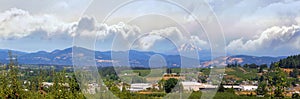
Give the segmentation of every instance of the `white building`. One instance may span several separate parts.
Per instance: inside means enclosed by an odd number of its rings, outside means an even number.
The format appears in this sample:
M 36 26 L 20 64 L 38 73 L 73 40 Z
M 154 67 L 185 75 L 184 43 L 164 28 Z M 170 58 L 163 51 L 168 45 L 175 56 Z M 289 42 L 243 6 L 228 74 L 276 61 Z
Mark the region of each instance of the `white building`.
M 198 91 L 202 89 L 208 89 L 206 90 L 218 88 L 218 86 L 216 85 L 207 84 L 195 82 L 182 82 L 183 89 L 189 91 Z
M 134 83 L 132 84 L 131 85 L 129 91 L 134 92 L 145 90 L 148 88 L 152 88 L 152 85 L 149 83 Z
M 215 89 L 219 87 L 217 85 L 205 84 L 204 83 L 204 87 L 199 88 L 202 89 Z
M 203 87 L 203 84 L 196 82 L 181 82 L 184 90 L 191 91 L 199 91 L 200 87 Z
M 255 91 L 258 87 L 259 86 L 249 85 L 241 85 L 240 88 L 241 86 L 241 90 L 246 91 Z
M 228 89 L 231 88 L 243 91 L 255 91 L 258 87 L 259 86 L 249 85 L 238 85 L 240 86 L 234 85 L 224 85 L 224 88 Z
M 46 88 L 50 88 L 48 87 L 53 86 L 54 83 L 52 82 L 42 82 L 42 86 Z
M 194 82 L 181 82 L 182 85 L 184 90 L 191 91 L 207 90 L 219 88 L 217 87 L 219 86 L 215 85 L 202 83 Z M 251 85 L 222 85 L 225 86 L 223 87 L 227 89 L 232 88 L 236 90 L 243 91 L 255 91 L 258 87 L 259 86 Z
M 87 93 L 92 94 L 96 94 L 96 91 L 99 90 L 100 90 L 100 86 L 96 83 L 90 83 L 89 85 L 88 83 L 88 88 L 86 90 Z
M 52 82 L 42 82 L 42 86 L 46 88 L 48 88 L 54 85 L 54 83 Z M 62 86 L 70 88 L 69 87 L 71 86 L 67 83 L 57 83 Z
M 229 89 L 231 88 L 236 89 L 241 89 L 241 86 L 235 85 L 224 85 L 224 88 Z

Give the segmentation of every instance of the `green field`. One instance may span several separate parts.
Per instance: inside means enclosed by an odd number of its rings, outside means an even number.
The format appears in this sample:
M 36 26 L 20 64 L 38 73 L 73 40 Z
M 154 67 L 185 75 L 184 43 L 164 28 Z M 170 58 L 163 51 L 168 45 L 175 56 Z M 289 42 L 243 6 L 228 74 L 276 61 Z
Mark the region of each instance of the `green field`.
M 247 80 L 254 79 L 258 77 L 257 70 L 258 69 L 247 68 L 237 67 L 234 67 L 230 68 L 226 68 L 225 73 L 225 75 L 226 73 L 228 78 L 228 76 L 233 78 L 237 80 Z

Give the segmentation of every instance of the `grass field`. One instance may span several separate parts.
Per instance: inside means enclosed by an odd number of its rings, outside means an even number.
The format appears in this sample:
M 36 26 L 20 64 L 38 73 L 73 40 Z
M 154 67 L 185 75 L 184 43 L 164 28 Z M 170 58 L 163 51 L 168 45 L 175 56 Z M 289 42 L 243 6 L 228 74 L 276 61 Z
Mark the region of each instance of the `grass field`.
M 253 79 L 257 77 L 258 77 L 257 70 L 258 69 L 244 68 L 238 67 L 235 67 L 231 68 L 226 68 L 225 73 L 226 74 L 228 75 L 224 77 L 227 78 L 232 78 L 238 80 L 242 80 Z
M 141 69 L 137 70 L 124 70 L 120 72 L 119 76 L 123 78 L 121 79 L 133 78 L 134 76 L 138 76 L 145 79 L 149 82 L 153 82 L 157 81 L 161 79 L 163 75 L 166 71 L 165 69 L 150 69 L 152 70 L 144 69 Z M 231 68 L 226 68 L 225 70 L 225 74 L 228 74 L 223 78 L 227 79 L 244 80 L 254 79 L 258 77 L 257 69 L 246 68 L 238 67 L 233 67 Z M 189 69 L 185 68 L 181 69 L 172 69 L 172 72 L 178 73 L 176 72 L 183 73 L 188 79 L 197 78 L 198 74 L 197 72 L 201 72 L 205 75 L 209 75 L 210 71 L 210 70 L 206 68 L 198 69 Z

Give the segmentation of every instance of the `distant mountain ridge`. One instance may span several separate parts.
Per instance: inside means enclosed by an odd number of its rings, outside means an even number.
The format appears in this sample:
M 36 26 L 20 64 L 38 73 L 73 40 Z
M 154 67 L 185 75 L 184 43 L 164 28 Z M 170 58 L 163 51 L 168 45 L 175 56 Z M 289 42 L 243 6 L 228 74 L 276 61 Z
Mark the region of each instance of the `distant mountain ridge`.
M 272 62 L 276 62 L 280 60 L 281 59 L 286 58 L 286 56 L 273 57 L 267 56 L 258 56 L 242 55 L 232 55 L 234 56 L 229 56 L 226 61 L 228 62 L 226 63 L 232 64 L 236 62 L 239 64 L 245 65 L 243 64 L 251 64 L 253 63 L 259 65 L 266 64 L 270 65 Z
M 99 51 L 95 51 L 79 47 L 74 47 L 78 51 L 84 55 L 95 55 L 95 61 L 98 66 L 108 66 L 117 65 L 124 66 L 128 65 L 136 67 L 149 67 L 149 59 L 153 65 L 158 67 L 164 65 L 170 67 L 176 67 L 180 66 L 185 67 L 205 67 L 204 63 L 208 61 L 201 60 L 185 57 L 181 57 L 178 55 L 169 55 L 160 53 L 152 52 L 146 52 L 133 50 L 125 51 L 105 51 L 103 52 Z M 73 49 L 72 47 L 62 50 L 55 50 L 51 52 L 40 51 L 32 53 L 29 53 L 17 51 L 12 51 L 13 54 L 18 56 L 18 64 L 36 64 L 59 65 L 73 65 L 72 54 Z M 227 63 L 232 63 L 237 62 L 241 64 L 249 64 L 253 63 L 258 64 L 269 64 L 272 62 L 280 61 L 279 60 L 287 57 L 262 57 L 243 55 L 235 55 L 233 56 L 228 56 L 226 60 Z M 8 59 L 7 50 L 0 50 L 0 63 L 8 63 Z M 166 60 L 164 64 L 158 60 L 162 59 L 155 59 L 160 57 Z M 151 57 L 155 55 L 159 57 L 153 57 Z M 181 64 L 182 60 L 185 64 Z M 129 62 L 125 59 L 128 58 Z

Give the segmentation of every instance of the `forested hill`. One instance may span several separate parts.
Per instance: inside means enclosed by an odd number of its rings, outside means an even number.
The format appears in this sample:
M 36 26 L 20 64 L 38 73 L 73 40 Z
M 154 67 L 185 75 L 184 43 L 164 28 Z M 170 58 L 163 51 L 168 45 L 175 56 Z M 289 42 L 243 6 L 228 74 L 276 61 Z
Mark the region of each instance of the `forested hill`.
M 295 55 L 287 57 L 288 58 L 281 59 L 278 63 L 280 67 L 285 68 L 296 68 L 294 67 L 300 68 L 300 53 L 299 55 Z

